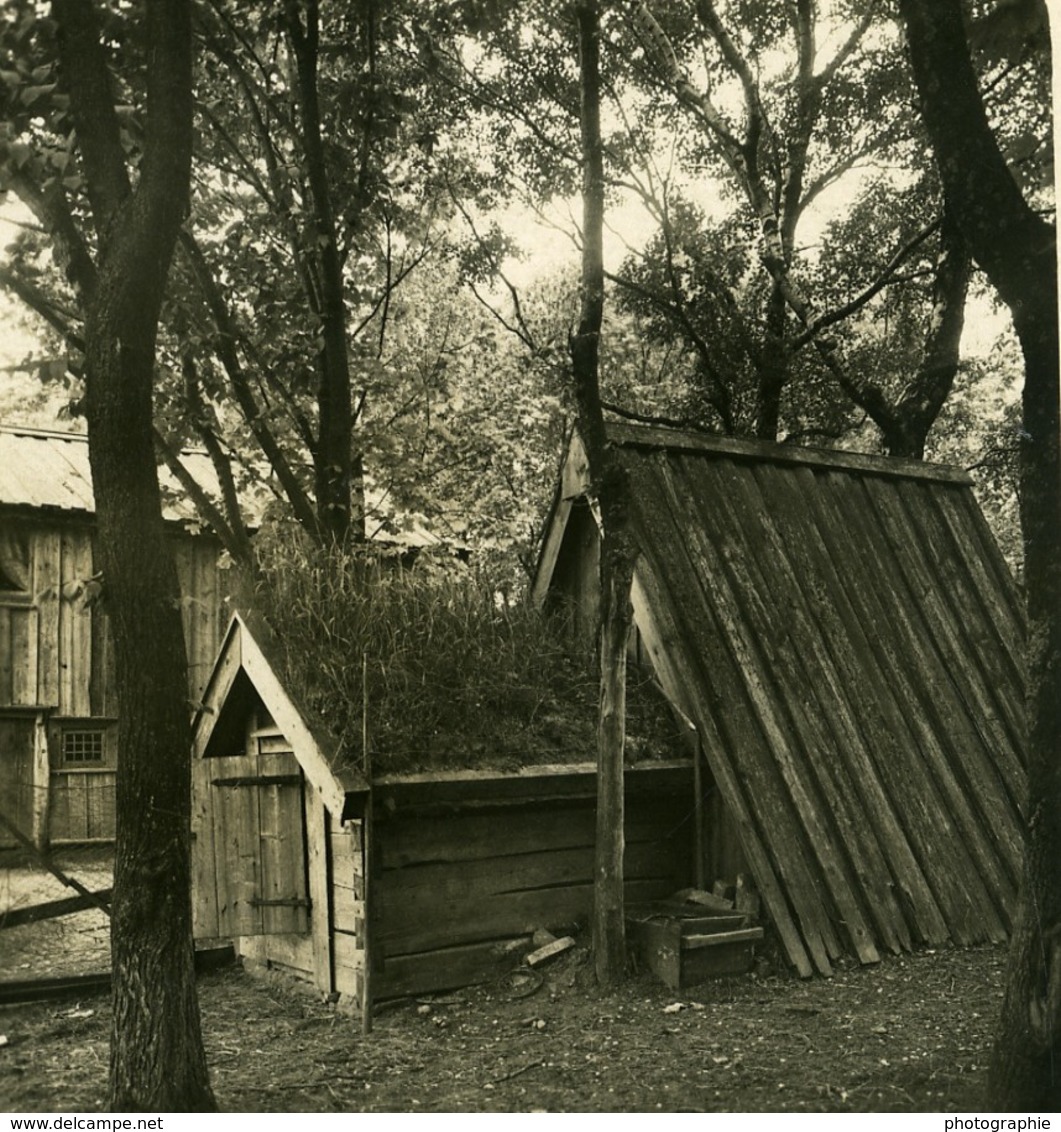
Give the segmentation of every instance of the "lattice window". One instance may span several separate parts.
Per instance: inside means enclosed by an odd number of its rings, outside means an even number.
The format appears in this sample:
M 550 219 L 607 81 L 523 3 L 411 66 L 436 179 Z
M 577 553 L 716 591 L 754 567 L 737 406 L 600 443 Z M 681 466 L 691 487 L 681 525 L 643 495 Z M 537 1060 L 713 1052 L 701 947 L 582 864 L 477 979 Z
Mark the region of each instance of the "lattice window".
M 65 766 L 87 766 L 102 765 L 104 761 L 104 731 L 97 729 L 71 729 L 62 731 L 62 760 Z

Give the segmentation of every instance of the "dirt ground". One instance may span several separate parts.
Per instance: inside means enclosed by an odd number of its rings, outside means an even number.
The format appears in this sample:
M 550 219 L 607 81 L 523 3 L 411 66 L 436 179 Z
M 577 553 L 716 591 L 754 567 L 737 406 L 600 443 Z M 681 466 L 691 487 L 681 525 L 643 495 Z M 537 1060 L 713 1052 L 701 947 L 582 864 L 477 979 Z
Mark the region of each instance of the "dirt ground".
M 0 854 L 0 981 L 62 976 L 107 969 L 109 962 L 109 919 L 101 910 L 93 909 L 42 923 L 3 929 L 3 917 L 6 912 L 75 896 L 75 892 L 50 873 L 21 859 L 13 853 Z M 102 847 L 72 849 L 57 855 L 54 863 L 91 891 L 98 891 L 111 886 L 113 869 L 111 849 Z
M 756 1112 L 970 1111 L 981 1106 L 993 1020 L 997 1014 L 1005 953 L 1001 947 L 926 952 L 839 972 L 832 980 L 750 975 L 709 982 L 677 996 L 642 972 L 617 991 L 602 993 L 592 985 L 587 952 L 580 948 L 555 960 L 539 983 L 511 976 L 482 988 L 383 1005 L 369 1038 L 362 1038 L 359 1022 L 281 981 L 253 977 L 237 968 L 202 976 L 200 992 L 205 1038 L 217 1099 L 224 1110 L 246 1112 L 573 1111 Z M 82 1000 L 0 1007 L 0 1111 L 37 1113 L 103 1110 L 108 1057 L 109 999 L 104 995 Z

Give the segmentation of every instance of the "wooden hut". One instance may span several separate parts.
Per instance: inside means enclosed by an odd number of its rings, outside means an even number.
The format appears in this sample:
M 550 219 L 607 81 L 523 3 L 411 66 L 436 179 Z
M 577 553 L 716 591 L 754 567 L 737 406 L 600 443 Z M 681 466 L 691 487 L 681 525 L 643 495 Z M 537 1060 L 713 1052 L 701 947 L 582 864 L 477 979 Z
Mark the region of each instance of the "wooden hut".
M 595 786 L 594 764 L 531 767 L 509 773 L 482 770 L 378 776 L 369 784 L 358 768 L 360 752 L 343 750 L 296 702 L 277 674 L 276 645 L 263 625 L 237 614 L 228 629 L 196 721 L 193 753 L 194 902 L 197 938 L 233 937 L 244 960 L 279 970 L 361 1004 L 367 950 L 377 996 L 387 997 L 455 987 L 497 976 L 513 963 L 510 946 L 537 930 L 587 922 L 592 902 Z M 629 772 L 627 788 L 627 898 L 651 901 L 690 883 L 693 867 L 692 761 L 688 758 L 645 765 Z
M 1018 592 L 961 471 L 918 463 L 715 438 L 648 427 L 611 426 L 610 439 L 632 492 L 632 518 L 640 548 L 633 594 L 638 654 L 652 665 L 668 697 L 695 725 L 704 762 L 706 876 L 731 883 L 741 873 L 754 882 L 790 963 L 802 974 L 829 973 L 842 955 L 868 962 L 917 945 L 1004 939 L 1011 927 L 1019 878 L 1025 781 L 1023 758 L 1022 612 Z M 573 439 L 548 524 L 535 584 L 536 599 L 568 609 L 576 632 L 596 624 L 598 541 L 584 449 Z
M 104 605 L 93 600 L 97 595 L 94 509 L 86 439 L 79 435 L 18 428 L 0 428 L 0 809 L 36 843 L 111 840 L 114 832 L 115 735 L 117 714 L 111 646 Z M 218 576 L 219 542 L 201 532 L 190 511 L 174 503 L 167 508 L 182 593 L 191 697 L 200 694 L 218 648 L 221 604 Z M 13 843 L 6 830 L 0 829 L 0 845 Z M 206 459 L 190 455 L 192 465 Z

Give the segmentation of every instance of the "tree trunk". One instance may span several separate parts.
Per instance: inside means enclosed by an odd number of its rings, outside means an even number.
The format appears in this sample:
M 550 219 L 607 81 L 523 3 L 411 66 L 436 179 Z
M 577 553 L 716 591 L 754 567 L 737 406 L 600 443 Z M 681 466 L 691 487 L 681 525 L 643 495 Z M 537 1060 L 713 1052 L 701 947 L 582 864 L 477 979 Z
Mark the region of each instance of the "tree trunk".
M 317 0 L 307 0 L 305 27 L 302 23 L 297 0 L 287 0 L 287 28 L 296 65 L 303 152 L 313 205 L 313 233 L 318 244 L 319 292 L 316 311 L 320 321 L 320 346 L 317 356 L 319 434 L 314 466 L 319 530 L 340 546 L 349 536 L 364 537 L 363 512 L 355 523 L 351 505 L 354 474 L 352 451 L 353 410 L 347 341 L 345 289 L 327 162 L 318 92 L 318 63 L 320 44 L 320 15 Z
M 91 0 L 54 0 L 62 80 L 69 94 L 99 249 L 95 286 L 86 313 L 86 408 L 101 565 L 114 640 L 119 711 L 115 862 L 111 925 L 113 1005 L 109 1108 L 113 1111 L 188 1111 L 216 1109 L 206 1068 L 195 988 L 190 885 L 190 729 L 185 656 L 176 570 L 162 519 L 152 430 L 152 396 L 157 325 L 170 260 L 187 205 L 192 139 L 191 30 L 189 0 L 154 0 L 143 7 L 147 49 L 147 114 L 139 181 L 134 193 L 130 185 L 97 13 Z
M 176 572 L 161 516 L 149 416 L 142 411 L 153 376 L 154 343 L 131 343 L 125 303 L 103 301 L 90 317 L 86 408 L 97 511 L 99 552 L 114 640 L 119 713 L 114 894 L 111 923 L 113 1006 L 109 1107 L 114 1111 L 211 1111 L 214 1107 L 201 1037 L 195 983 L 190 890 L 190 730 L 187 696 L 187 673 Z
M 780 427 L 782 395 L 788 379 L 789 360 L 784 340 L 786 313 L 785 298 L 779 286 L 771 283 L 771 292 L 767 304 L 765 327 L 766 339 L 758 368 L 757 395 L 755 426 L 755 437 L 772 442 L 777 440 Z
M 1040 309 L 1037 317 L 1028 308 L 1022 311 L 1019 331 L 1025 365 L 1020 463 L 1020 499 L 1027 620 L 1026 668 L 1028 815 L 1020 913 L 1011 948 L 1003 1007 L 990 1068 L 989 1102 L 998 1111 L 1061 1111 L 1061 875 L 1057 866 L 1061 858 L 1061 462 L 1059 458 L 1058 351 L 1056 308 Z
M 1027 699 L 1028 820 L 1020 915 L 1013 939 L 1003 1006 L 989 1077 L 989 1105 L 999 1111 L 1055 1111 L 1061 1108 L 1061 875 L 1057 868 L 1061 846 L 1061 476 L 1056 234 L 1024 201 L 989 129 L 965 37 L 960 0 L 900 0 L 922 111 L 936 154 L 946 195 L 973 255 L 1012 312 L 1025 363 L 1020 479 L 1028 636 L 1026 657 Z
M 624 850 L 624 769 L 627 643 L 632 622 L 630 591 L 635 557 L 629 533 L 627 491 L 620 467 L 609 453 L 599 392 L 599 346 L 603 315 L 603 224 L 604 202 L 603 155 L 600 126 L 599 9 L 596 3 L 582 3 L 577 7 L 581 84 L 581 128 L 583 171 L 583 254 L 580 323 L 571 343 L 572 368 L 580 434 L 586 449 L 592 485 L 599 505 L 602 526 L 600 564 L 601 608 L 600 655 L 601 677 L 597 764 L 597 801 L 593 931 L 594 960 L 597 979 L 604 986 L 616 984 L 625 973 Z
M 951 390 L 960 365 L 960 345 L 964 325 L 965 307 L 971 270 L 971 259 L 965 239 L 950 209 L 945 206 L 940 226 L 940 245 L 936 263 L 933 291 L 933 303 L 918 370 L 894 410 L 879 420 L 870 403 L 865 406 L 881 430 L 884 449 L 890 456 L 923 460 L 928 435 Z

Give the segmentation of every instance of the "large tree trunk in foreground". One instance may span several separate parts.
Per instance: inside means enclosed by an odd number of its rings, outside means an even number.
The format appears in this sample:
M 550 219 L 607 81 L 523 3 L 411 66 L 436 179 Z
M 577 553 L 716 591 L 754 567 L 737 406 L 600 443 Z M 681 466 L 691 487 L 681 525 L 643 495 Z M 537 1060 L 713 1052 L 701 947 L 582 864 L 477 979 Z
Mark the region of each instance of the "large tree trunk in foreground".
M 600 653 L 601 691 L 598 733 L 596 838 L 593 929 L 593 943 L 596 975 L 602 986 L 617 983 L 625 972 L 624 849 L 624 768 L 627 644 L 633 619 L 630 598 L 634 561 L 628 522 L 627 490 L 620 469 L 608 451 L 599 390 L 599 345 L 603 314 L 603 224 L 604 202 L 603 157 L 600 126 L 599 9 L 595 3 L 581 3 L 577 9 L 581 79 L 581 128 L 583 171 L 583 250 L 580 323 L 571 343 L 572 369 L 580 435 L 586 447 L 590 476 L 602 519 L 600 567 L 601 607 Z
M 93 478 L 98 500 L 99 551 L 114 639 L 119 711 L 115 867 L 111 933 L 113 986 L 110 1104 L 112 1111 L 193 1111 L 214 1109 L 201 1037 L 195 983 L 190 894 L 190 737 L 186 664 L 176 572 L 162 521 L 154 466 L 152 433 L 136 410 L 136 392 L 153 373 L 153 348 L 107 332 L 113 308 L 102 298 L 89 353 L 91 380 L 88 407 Z
M 176 570 L 163 524 L 154 453 L 152 403 L 157 325 L 170 260 L 187 205 L 192 139 L 191 32 L 189 0 L 152 0 L 142 8 L 147 48 L 147 119 L 138 186 L 131 189 L 97 11 L 91 0 L 54 0 L 53 13 L 58 24 L 61 78 L 71 98 L 81 161 L 99 246 L 95 277 L 86 312 L 85 400 L 98 529 L 99 556 L 114 639 L 119 713 L 115 864 L 112 917 L 113 1010 L 109 1106 L 112 1111 L 186 1111 L 215 1109 L 201 1037 L 195 985 L 190 892 L 190 729 L 185 656 Z
M 1021 908 L 1013 940 L 1003 1006 L 989 1078 L 989 1104 L 997 1110 L 1054 1111 L 1061 1109 L 1061 845 L 1061 485 L 1056 238 L 1054 229 L 1029 209 L 1004 162 L 987 122 L 965 38 L 960 0 L 900 0 L 925 122 L 934 146 L 947 198 L 974 256 L 1012 312 L 1025 363 L 1020 482 L 1027 618 L 1027 714 L 1028 816 Z

